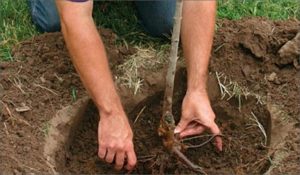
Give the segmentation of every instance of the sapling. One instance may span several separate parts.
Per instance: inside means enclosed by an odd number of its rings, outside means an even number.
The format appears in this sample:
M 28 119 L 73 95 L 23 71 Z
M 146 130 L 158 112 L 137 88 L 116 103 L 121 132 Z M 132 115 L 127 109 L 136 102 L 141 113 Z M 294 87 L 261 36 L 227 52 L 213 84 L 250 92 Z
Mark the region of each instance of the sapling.
M 176 154 L 182 161 L 195 171 L 205 174 L 201 167 L 198 166 L 193 163 L 181 152 L 184 146 L 180 141 L 179 137 L 174 134 L 175 125 L 175 121 L 172 112 L 172 102 L 173 98 L 174 82 L 176 69 L 176 65 L 178 57 L 178 48 L 180 36 L 180 32 L 182 15 L 183 0 L 176 0 L 176 8 L 174 20 L 173 30 L 171 44 L 171 48 L 170 52 L 168 68 L 166 78 L 166 84 L 163 105 L 163 111 L 158 132 L 163 139 L 164 146 L 172 153 Z

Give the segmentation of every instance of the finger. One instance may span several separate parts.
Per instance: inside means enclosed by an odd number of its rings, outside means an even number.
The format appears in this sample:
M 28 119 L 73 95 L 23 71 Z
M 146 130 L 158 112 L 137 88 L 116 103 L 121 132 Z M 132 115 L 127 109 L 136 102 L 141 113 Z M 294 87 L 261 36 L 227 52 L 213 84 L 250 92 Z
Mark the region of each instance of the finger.
M 110 148 L 107 152 L 107 154 L 105 158 L 105 161 L 108 163 L 112 163 L 114 159 L 115 155 L 115 151 L 112 151 Z
M 124 163 L 125 153 L 123 152 L 118 152 L 115 157 L 116 157 L 115 165 L 115 169 L 120 170 L 123 168 Z
M 175 134 L 180 133 L 186 128 L 189 123 L 189 121 L 183 118 L 181 118 L 180 122 L 179 122 L 174 131 Z
M 219 135 L 221 134 L 220 130 L 215 122 L 213 122 L 213 123 L 209 128 L 212 134 L 215 135 Z M 216 136 L 215 141 L 215 145 L 219 151 L 222 151 L 222 140 L 220 136 Z
M 106 151 L 107 152 L 105 147 L 103 145 L 99 145 L 98 154 L 99 158 L 104 159 L 106 155 Z
M 216 136 L 215 139 L 215 144 L 218 150 L 221 151 L 222 151 L 222 147 L 223 143 L 222 142 L 222 138 L 220 136 Z
M 133 148 L 127 152 L 127 162 L 126 169 L 130 171 L 131 170 L 135 167 L 137 160 L 135 153 L 133 149 Z
M 199 125 L 199 123 L 194 121 L 192 122 L 190 122 L 187 126 L 182 132 L 186 129 L 191 128 L 193 128 Z
M 180 138 L 181 138 L 194 135 L 201 134 L 205 129 L 206 128 L 200 125 L 197 126 L 193 128 L 188 128 L 184 130 L 180 133 Z

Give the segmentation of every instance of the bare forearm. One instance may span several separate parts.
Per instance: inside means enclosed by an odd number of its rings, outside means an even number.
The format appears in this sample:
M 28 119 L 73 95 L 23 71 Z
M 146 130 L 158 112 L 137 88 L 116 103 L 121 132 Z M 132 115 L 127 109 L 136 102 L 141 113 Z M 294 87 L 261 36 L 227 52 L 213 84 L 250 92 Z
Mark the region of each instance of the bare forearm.
M 184 54 L 185 59 L 186 57 L 188 76 L 188 91 L 194 91 L 205 92 L 207 75 L 209 61 L 214 31 L 215 20 L 216 2 L 214 1 L 184 1 L 183 11 L 182 32 L 181 36 Z
M 115 89 L 114 85 L 109 68 L 104 46 L 99 35 L 97 31 L 91 15 L 83 14 L 78 16 L 79 19 L 68 20 L 70 19 L 62 18 L 62 31 L 68 48 L 72 58 L 73 63 L 84 85 L 98 107 L 100 109 L 104 112 L 109 112 L 115 107 L 116 103 L 119 105 L 120 101 Z

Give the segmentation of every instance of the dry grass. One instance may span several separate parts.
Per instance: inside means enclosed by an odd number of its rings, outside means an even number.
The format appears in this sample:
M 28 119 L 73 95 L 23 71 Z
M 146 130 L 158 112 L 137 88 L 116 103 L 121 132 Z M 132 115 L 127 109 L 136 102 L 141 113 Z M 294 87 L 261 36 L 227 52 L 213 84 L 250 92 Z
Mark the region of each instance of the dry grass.
M 243 98 L 247 99 L 248 95 L 253 96 L 256 98 L 257 102 L 257 104 L 265 104 L 265 101 L 263 97 L 258 94 L 254 93 L 249 91 L 247 87 L 243 87 L 241 86 L 236 82 L 231 80 L 223 73 L 215 72 L 221 94 L 221 99 L 225 99 L 225 96 L 227 101 L 234 97 L 235 98 L 239 101 L 238 102 L 239 106 L 238 107 L 241 112 L 242 102 L 242 98 Z
M 263 146 L 267 146 L 267 140 L 268 140 L 266 132 L 263 125 L 261 124 L 256 116 L 252 111 L 251 114 L 250 120 L 254 122 L 254 123 L 250 125 L 255 126 L 257 126 L 260 130 L 263 135 L 264 139 L 264 141 Z
M 134 94 L 137 94 L 142 87 L 143 85 L 143 81 L 144 81 L 141 75 L 140 74 L 140 69 L 147 70 L 152 70 L 154 71 L 160 68 L 166 61 L 167 55 L 168 45 L 164 45 L 158 50 L 154 49 L 154 47 L 150 46 L 144 47 L 146 46 L 135 46 L 136 52 L 135 54 L 131 55 L 126 59 L 127 61 L 117 67 L 118 72 L 120 72 L 119 76 L 117 76 L 117 83 L 120 84 L 124 85 L 129 88 L 132 89 Z

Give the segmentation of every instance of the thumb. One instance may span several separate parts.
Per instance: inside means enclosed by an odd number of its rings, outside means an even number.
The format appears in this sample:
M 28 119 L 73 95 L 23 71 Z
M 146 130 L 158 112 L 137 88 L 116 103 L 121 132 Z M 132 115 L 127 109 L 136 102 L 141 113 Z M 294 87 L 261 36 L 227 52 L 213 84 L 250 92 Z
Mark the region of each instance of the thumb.
M 175 134 L 181 133 L 187 126 L 188 124 L 188 120 L 187 120 L 183 118 L 182 118 L 176 127 L 174 131 Z

